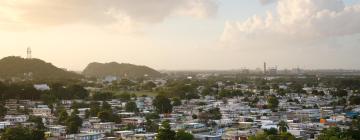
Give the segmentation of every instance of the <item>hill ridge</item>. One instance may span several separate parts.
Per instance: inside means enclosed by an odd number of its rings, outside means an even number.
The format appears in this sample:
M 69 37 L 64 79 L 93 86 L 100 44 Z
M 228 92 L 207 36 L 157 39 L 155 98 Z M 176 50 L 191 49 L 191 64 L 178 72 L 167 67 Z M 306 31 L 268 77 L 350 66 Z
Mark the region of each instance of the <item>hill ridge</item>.
M 83 75 L 88 76 L 95 77 L 99 77 L 114 76 L 121 77 L 138 78 L 147 75 L 150 77 L 157 77 L 161 76 L 161 73 L 147 66 L 143 65 L 136 65 L 128 63 L 120 63 L 113 61 L 114 62 L 103 63 L 95 62 L 89 63 L 87 67 L 82 71 Z
M 0 60 L 0 78 L 24 77 L 26 73 L 27 74 L 31 73 L 31 77 L 35 79 L 77 79 L 82 77 L 82 76 L 73 72 L 71 72 L 55 66 L 53 64 L 37 58 L 27 59 L 16 56 L 9 56 L 1 59 Z

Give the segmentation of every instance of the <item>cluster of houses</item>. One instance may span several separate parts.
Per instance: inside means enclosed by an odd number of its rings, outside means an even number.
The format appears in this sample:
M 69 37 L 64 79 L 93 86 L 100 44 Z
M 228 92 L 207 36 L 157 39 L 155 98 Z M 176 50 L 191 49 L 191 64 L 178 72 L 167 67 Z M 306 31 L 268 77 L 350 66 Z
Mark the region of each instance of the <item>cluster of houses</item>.
M 271 89 L 266 91 L 266 94 L 261 94 L 260 90 L 252 89 L 250 85 L 244 84 L 235 84 L 225 86 L 222 82 L 218 82 L 219 87 L 229 90 L 234 90 L 251 91 L 255 94 L 248 99 L 258 98 L 256 105 L 244 99 L 247 97 L 237 97 L 227 98 L 226 102 L 219 100 L 212 96 L 204 96 L 199 99 L 182 100 L 182 105 L 174 106 L 172 114 L 160 114 L 160 119 L 155 122 L 159 124 L 165 120 L 169 120 L 172 129 L 177 130 L 183 129 L 193 134 L 195 139 L 200 140 L 246 140 L 251 136 L 266 129 L 278 128 L 277 124 L 282 120 L 287 122 L 289 127 L 288 132 L 298 138 L 307 139 L 316 139 L 322 129 L 333 126 L 337 126 L 343 128 L 348 128 L 353 118 L 358 116 L 360 111 L 360 106 L 352 106 L 351 110 L 342 106 L 337 106 L 330 103 L 337 98 L 331 95 L 330 91 L 335 89 L 320 87 L 305 87 L 304 90 L 310 93 L 314 90 L 321 91 L 326 95 L 319 96 L 308 94 L 287 93 L 285 96 L 281 96 Z M 135 102 L 141 113 L 128 112 L 122 111 L 116 112 L 121 118 L 121 123 L 109 122 L 101 122 L 99 118 L 95 117 L 85 118 L 86 112 L 89 108 L 79 108 L 78 116 L 84 120 L 79 134 L 66 134 L 66 126 L 60 125 L 56 123 L 58 118 L 54 114 L 54 108 L 51 108 L 40 101 L 10 99 L 6 101 L 5 106 L 8 111 L 0 123 L 0 129 L 4 129 L 18 125 L 28 126 L 33 124 L 28 121 L 30 115 L 41 117 L 46 129 L 46 138 L 51 139 L 94 140 L 108 139 L 141 140 L 153 140 L 156 136 L 155 132 L 151 133 L 146 131 L 145 122 L 146 124 L 145 114 L 154 112 L 154 108 L 153 103 L 154 97 L 136 97 Z M 193 117 L 202 112 L 213 108 L 219 108 L 222 117 L 218 120 L 206 120 L 209 122 L 204 122 L 199 116 Z M 268 103 L 267 99 L 268 95 L 275 95 L 279 101 L 278 110 L 274 111 L 265 107 Z M 113 108 L 124 108 L 127 102 L 123 102 L 117 99 L 113 99 L 106 102 Z M 61 103 L 67 110 L 69 115 L 72 111 L 70 108 L 74 102 L 90 102 L 83 100 L 62 100 Z M 38 85 L 37 88 L 46 90 L 48 87 L 44 85 Z M 278 86 L 283 89 L 288 88 L 286 84 Z M 135 126 L 135 128 L 124 129 L 129 125 Z M 27 110 L 26 114 L 18 110 Z M 107 80 L 114 80 L 110 76 Z M 351 95 L 351 90 L 349 96 Z

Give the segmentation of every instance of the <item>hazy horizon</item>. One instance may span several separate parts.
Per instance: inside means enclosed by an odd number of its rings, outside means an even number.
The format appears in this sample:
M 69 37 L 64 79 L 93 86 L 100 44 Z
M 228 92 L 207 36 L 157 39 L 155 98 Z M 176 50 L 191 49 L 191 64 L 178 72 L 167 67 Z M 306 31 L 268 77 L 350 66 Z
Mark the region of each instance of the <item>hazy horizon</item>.
M 4 0 L 0 2 L 0 58 L 8 56 L 17 56 L 26 57 L 26 47 L 31 47 L 33 57 L 49 62 L 58 67 L 64 68 L 75 71 L 81 71 L 91 62 L 105 63 L 109 62 L 128 63 L 148 66 L 158 70 L 231 70 L 245 68 L 253 69 L 262 67 L 264 61 L 270 67 L 276 66 L 280 69 L 302 68 L 307 69 L 360 69 L 359 53 L 360 49 L 360 0 L 217 0 L 181 0 L 177 1 L 159 0 L 148 1 L 142 0 L 109 0 L 105 1 L 93 0 L 74 0 L 70 1 L 54 0 L 26 0 L 22 1 Z

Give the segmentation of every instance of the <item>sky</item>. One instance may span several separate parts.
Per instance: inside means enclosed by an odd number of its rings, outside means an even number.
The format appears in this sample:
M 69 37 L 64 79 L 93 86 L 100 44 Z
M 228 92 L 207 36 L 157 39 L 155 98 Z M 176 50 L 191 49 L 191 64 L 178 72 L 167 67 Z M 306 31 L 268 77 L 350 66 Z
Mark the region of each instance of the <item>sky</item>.
M 26 47 L 31 47 L 33 57 L 47 61 L 59 67 L 77 71 L 82 71 L 90 62 L 109 62 L 130 63 L 140 65 L 145 65 L 161 70 L 219 70 L 249 68 L 261 68 L 264 61 L 270 66 L 277 66 L 281 69 L 289 69 L 298 67 L 308 69 L 360 69 L 360 0 L 105 0 L 0 0 L 0 58 L 8 56 L 19 56 L 26 57 Z

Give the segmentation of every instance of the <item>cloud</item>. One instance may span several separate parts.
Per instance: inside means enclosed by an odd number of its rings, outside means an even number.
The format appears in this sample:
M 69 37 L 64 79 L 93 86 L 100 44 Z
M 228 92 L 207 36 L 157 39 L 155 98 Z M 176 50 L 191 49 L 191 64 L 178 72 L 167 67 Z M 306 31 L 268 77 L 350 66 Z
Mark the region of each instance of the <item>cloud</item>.
M 278 0 L 259 0 L 259 2 L 263 5 L 265 5 L 273 3 L 277 1 Z
M 246 46 L 250 47 L 257 46 L 282 46 L 309 45 L 306 43 L 311 43 L 326 39 L 352 35 L 360 33 L 360 4 L 346 6 L 342 0 L 278 0 L 275 14 L 268 11 L 266 17 L 260 17 L 255 15 L 245 21 L 227 21 L 221 39 L 222 43 L 226 45 L 237 46 Z
M 217 12 L 217 4 L 215 0 L 0 0 L 0 26 L 17 26 L 21 27 L 44 26 L 49 26 L 76 23 L 103 24 L 104 25 L 112 24 L 127 25 L 135 23 L 141 24 L 156 23 L 161 22 L 171 16 L 178 16 L 178 15 L 204 18 L 212 16 Z

